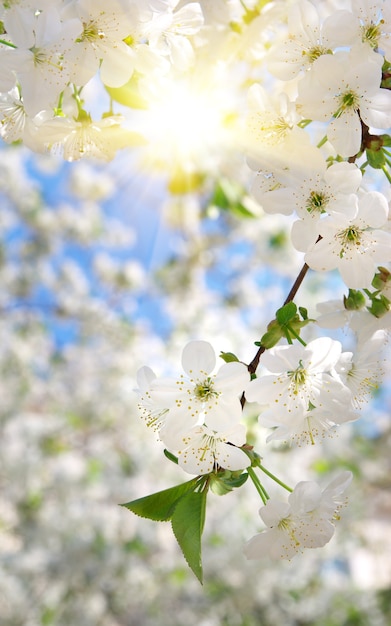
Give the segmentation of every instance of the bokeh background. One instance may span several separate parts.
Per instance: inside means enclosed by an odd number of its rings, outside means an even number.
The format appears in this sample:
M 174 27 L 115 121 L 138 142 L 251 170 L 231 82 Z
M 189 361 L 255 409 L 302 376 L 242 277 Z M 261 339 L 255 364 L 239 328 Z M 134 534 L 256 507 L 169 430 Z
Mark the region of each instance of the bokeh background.
M 334 472 L 350 468 L 355 477 L 335 535 L 328 547 L 297 556 L 292 562 L 247 562 L 242 552 L 243 543 L 262 527 L 257 512 L 261 503 L 251 483 L 221 498 L 210 493 L 203 544 L 204 586 L 200 585 L 186 565 L 168 524 L 139 519 L 119 504 L 186 481 L 188 477 L 165 458 L 155 434 L 144 426 L 137 408 L 135 371 L 147 363 L 159 374 L 177 370 L 183 345 L 190 339 L 207 339 L 219 350 L 235 352 L 243 362 L 252 360 L 257 342 L 286 295 L 303 261 L 289 246 L 289 219 L 266 215 L 239 189 L 228 210 L 214 189 L 200 196 L 191 194 L 168 195 L 162 180 L 147 177 L 127 154 L 106 165 L 85 162 L 65 164 L 55 157 L 29 154 L 22 146 L 3 147 L 0 154 L 0 626 L 386 626 L 391 623 L 391 484 L 389 375 L 357 423 L 342 426 L 336 435 L 310 448 L 290 448 L 280 444 L 265 445 L 266 434 L 257 427 L 255 417 L 247 406 L 246 419 L 267 467 L 290 483 L 313 478 L 326 483 Z M 337 277 L 308 274 L 297 301 L 314 315 L 316 302 L 344 294 Z M 341 336 L 348 348 L 350 337 Z

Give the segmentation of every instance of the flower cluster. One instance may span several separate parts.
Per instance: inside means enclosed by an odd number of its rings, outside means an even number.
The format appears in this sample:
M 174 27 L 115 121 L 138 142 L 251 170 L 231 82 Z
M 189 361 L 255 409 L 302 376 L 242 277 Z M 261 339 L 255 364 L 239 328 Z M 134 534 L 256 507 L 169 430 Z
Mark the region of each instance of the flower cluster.
M 157 378 L 149 367 L 142 367 L 138 374 L 138 382 L 141 395 L 140 404 L 148 425 L 158 430 L 160 438 L 169 450 L 178 454 L 179 463 L 184 470 L 192 474 L 208 474 L 220 466 L 230 470 L 244 469 L 249 463 L 246 453 L 238 449 L 246 443 L 246 429 L 241 423 L 242 409 L 240 399 L 249 380 L 249 375 L 245 365 L 238 362 L 226 363 L 220 367 L 217 373 L 213 374 L 216 364 L 216 357 L 212 346 L 206 341 L 192 341 L 183 349 L 182 364 L 185 374 L 175 379 Z
M 168 190 L 176 197 L 189 202 L 190 192 L 198 192 L 211 208 L 255 218 L 262 213 L 292 217 L 291 244 L 305 262 L 291 291 L 260 339 L 256 358 L 247 366 L 230 352 L 217 372 L 214 348 L 206 341 L 191 341 L 182 352 L 183 375 L 159 379 L 148 366 L 138 371 L 139 403 L 147 424 L 156 430 L 168 456 L 196 478 L 151 502 L 158 507 L 151 515 L 151 503 L 128 503 L 130 509 L 154 519 L 171 520 L 175 534 L 190 565 L 200 579 L 199 560 L 181 529 L 192 523 L 192 538 L 201 534 L 207 490 L 225 493 L 251 479 L 265 505 L 260 514 L 268 529 L 247 544 L 246 553 L 251 559 L 266 554 L 288 559 L 302 549 L 322 546 L 331 538 L 343 491 L 351 479 L 344 473 L 323 491 L 313 482 L 300 482 L 293 490 L 268 471 L 248 440 L 242 409 L 248 402 L 258 402 L 260 426 L 273 429 L 267 440 L 282 439 L 291 443 L 310 443 L 358 417 L 357 410 L 381 382 L 384 366 L 382 349 L 389 336 L 391 309 L 391 264 L 390 191 L 383 185 L 391 183 L 391 6 L 385 0 L 353 0 L 337 11 L 334 3 L 314 0 L 231 2 L 160 0 L 55 0 L 27 1 L 0 4 L 0 136 L 6 143 L 21 141 L 35 152 L 60 152 L 69 162 L 85 157 L 112 160 L 120 148 L 137 147 L 143 151 L 142 165 L 168 173 Z M 307 310 L 292 303 L 308 269 L 321 273 L 336 270 L 348 292 L 341 299 L 318 304 L 318 319 L 310 319 Z M 291 493 L 287 504 L 272 499 L 253 470 L 260 469 Z M 315 324 L 322 328 L 344 328 L 352 340 L 347 351 L 339 340 L 317 336 Z M 103 256 L 96 264 L 103 277 L 118 273 Z M 244 187 L 257 203 L 252 212 L 240 196 Z M 311 328 L 305 341 L 301 334 L 303 327 Z M 117 280 L 125 281 L 128 271 L 123 271 Z
M 340 342 L 323 337 L 312 341 L 305 346 L 299 344 L 278 346 L 268 351 L 262 359 L 262 363 L 269 373 L 263 374 L 251 382 L 246 391 L 246 397 L 249 402 L 256 401 L 268 407 L 260 414 L 260 424 L 274 428 L 268 439 L 288 439 L 292 436 L 299 441 L 308 441 L 313 443 L 316 437 L 324 435 L 325 431 L 338 424 L 357 419 L 351 408 L 351 392 L 338 374 L 338 367 L 344 356 Z
M 297 219 L 293 224 L 291 236 L 294 247 L 305 254 L 305 262 L 316 271 L 338 270 L 345 284 L 351 289 L 370 288 L 378 265 L 391 262 L 391 241 L 388 196 L 363 184 L 362 175 L 368 164 L 384 171 L 387 160 L 382 152 L 389 141 L 388 135 L 376 133 L 391 127 L 391 93 L 383 79 L 387 74 L 387 57 L 390 53 L 390 6 L 384 2 L 353 2 L 351 10 L 332 11 L 325 19 L 309 0 L 300 0 L 292 4 L 288 12 L 288 33 L 269 52 L 269 71 L 281 81 L 280 90 L 289 85 L 283 106 L 265 95 L 262 87 L 256 83 L 251 87 L 249 125 L 251 132 L 257 127 L 259 140 L 267 141 L 268 151 L 255 143 L 249 161 L 250 167 L 258 172 L 251 187 L 253 194 L 266 212 L 288 215 L 294 213 Z M 303 129 L 313 121 L 323 126 L 325 134 L 316 147 L 310 141 L 310 134 Z M 266 112 L 271 120 L 268 124 L 264 122 Z
M 21 139 L 33 150 L 40 152 L 50 148 L 61 149 L 66 160 L 74 160 L 86 155 L 110 160 L 118 149 L 139 143 L 139 136 L 123 128 L 124 117 L 110 110 L 108 96 L 107 101 L 108 109 L 98 121 L 92 120 L 92 112 L 86 110 L 81 93 L 85 85 L 98 74 L 106 89 L 117 89 L 127 84 L 134 76 L 151 72 L 155 75 L 168 72 L 173 63 L 188 67 L 193 58 L 192 36 L 198 32 L 204 21 L 200 5 L 195 2 L 178 9 L 178 1 L 161 2 L 157 0 L 115 0 L 108 5 L 104 0 L 73 0 L 69 2 L 55 1 L 36 4 L 32 2 L 14 3 L 3 3 L 0 13 L 3 34 L 0 45 L 0 98 L 1 136 L 7 143 Z

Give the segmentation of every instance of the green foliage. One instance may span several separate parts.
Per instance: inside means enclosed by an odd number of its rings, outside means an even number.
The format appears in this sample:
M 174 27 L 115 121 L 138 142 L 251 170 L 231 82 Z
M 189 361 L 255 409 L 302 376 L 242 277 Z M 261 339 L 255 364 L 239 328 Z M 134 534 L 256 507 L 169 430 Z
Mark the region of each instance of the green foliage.
M 289 302 L 285 305 L 276 311 L 276 318 L 281 327 L 286 326 L 289 322 L 295 318 L 297 311 L 297 307 L 294 302 Z
M 201 539 L 205 521 L 205 517 L 207 490 L 199 492 L 189 492 L 179 500 L 174 510 L 171 521 L 173 532 L 188 564 L 191 569 L 201 583 L 203 578 L 201 555 Z
M 121 505 L 128 509 L 137 515 L 155 521 L 171 521 L 172 529 L 187 563 L 200 582 L 202 581 L 201 539 L 205 520 L 206 500 L 208 488 L 204 489 L 207 477 L 197 477 L 185 483 Z
M 300 329 L 313 320 L 309 319 L 307 310 L 303 307 L 299 307 L 299 314 L 296 304 L 292 302 L 289 302 L 276 311 L 276 319 L 269 323 L 266 333 L 262 336 L 261 341 L 256 343 L 256 345 L 262 345 L 264 348 L 269 349 L 275 345 L 284 337 L 291 343 L 293 337 L 300 340 Z
M 217 207 L 222 210 L 233 214 L 237 217 L 242 218 L 253 218 L 254 215 L 245 204 L 244 200 L 245 192 L 242 186 L 235 181 L 222 178 L 216 185 L 215 189 L 210 201 L 210 204 Z
M 127 508 L 138 516 L 150 519 L 156 521 L 169 521 L 172 517 L 174 510 L 181 498 L 189 492 L 194 490 L 199 479 L 195 478 L 182 484 L 153 494 L 121 505 Z
M 238 362 L 239 360 L 237 356 L 231 352 L 221 352 L 219 356 L 227 363 L 232 362 Z
M 233 472 L 229 470 L 224 470 L 224 472 L 220 472 L 215 474 L 210 475 L 210 487 L 211 491 L 217 495 L 224 495 L 230 492 L 235 488 L 239 488 L 246 482 L 248 478 L 248 474 L 241 470 Z

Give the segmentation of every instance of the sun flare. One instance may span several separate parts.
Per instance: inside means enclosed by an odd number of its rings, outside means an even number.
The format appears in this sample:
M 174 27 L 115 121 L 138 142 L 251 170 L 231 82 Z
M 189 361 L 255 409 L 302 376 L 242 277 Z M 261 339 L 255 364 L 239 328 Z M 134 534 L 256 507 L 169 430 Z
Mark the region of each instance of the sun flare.
M 209 83 L 196 84 L 190 80 L 172 80 L 165 82 L 146 113 L 145 124 L 145 134 L 148 140 L 145 156 L 146 163 L 149 168 L 172 172 L 179 170 L 186 174 L 201 173 L 217 167 L 228 147 L 233 145 L 233 137 L 236 131 L 237 119 L 232 95 L 228 90 Z

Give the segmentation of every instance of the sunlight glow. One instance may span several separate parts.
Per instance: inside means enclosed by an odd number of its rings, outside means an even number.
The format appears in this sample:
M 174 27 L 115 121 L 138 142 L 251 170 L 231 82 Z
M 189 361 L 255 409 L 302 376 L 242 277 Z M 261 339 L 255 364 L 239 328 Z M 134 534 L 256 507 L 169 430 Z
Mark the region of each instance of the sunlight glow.
M 146 150 L 146 160 L 149 168 L 173 171 L 178 169 L 188 174 L 205 172 L 216 166 L 230 145 L 233 145 L 233 136 L 236 131 L 236 118 L 233 113 L 232 95 L 222 88 L 208 85 L 198 86 L 189 81 L 172 81 L 165 82 L 158 96 L 153 102 L 146 113 L 146 125 L 145 134 L 150 142 Z

